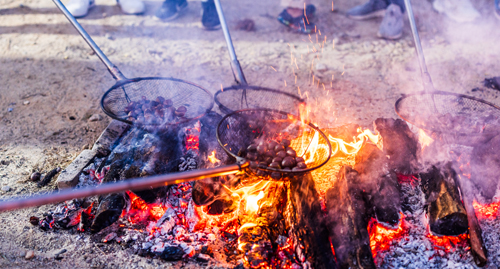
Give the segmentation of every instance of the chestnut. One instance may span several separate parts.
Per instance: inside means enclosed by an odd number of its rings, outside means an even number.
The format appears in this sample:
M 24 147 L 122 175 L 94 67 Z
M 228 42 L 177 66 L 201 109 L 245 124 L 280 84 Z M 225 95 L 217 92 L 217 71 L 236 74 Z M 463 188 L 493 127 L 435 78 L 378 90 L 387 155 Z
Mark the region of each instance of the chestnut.
M 258 159 L 258 155 L 256 153 L 252 152 L 248 152 L 246 156 L 246 158 L 252 161 L 256 161 Z
M 266 152 L 266 156 L 275 157 L 276 155 L 275 151 L 271 150 L 269 150 Z
M 297 163 L 301 162 L 305 162 L 305 160 L 301 157 L 296 157 L 295 159 Z
M 269 165 L 270 168 L 281 169 L 281 168 L 280 164 L 276 162 L 273 162 L 270 164 Z
M 266 153 L 267 149 L 266 145 L 264 145 L 260 144 L 256 149 L 258 153 L 262 155 Z
M 251 161 L 249 166 L 251 167 L 249 168 L 256 169 L 258 168 L 258 162 L 254 161 Z
M 155 99 L 156 102 L 161 104 L 164 103 L 165 99 L 163 97 L 159 96 Z
M 288 148 L 286 152 L 287 155 L 292 157 L 294 158 L 296 157 L 296 153 L 295 150 L 294 150 L 290 148 Z
M 268 164 L 272 163 L 273 161 L 273 157 L 267 156 L 265 156 L 263 161 Z
M 270 150 L 274 150 L 274 148 L 279 144 L 275 141 L 270 141 L 268 144 L 268 149 Z
M 279 180 L 281 177 L 281 173 L 279 172 L 272 172 L 271 174 L 271 178 L 276 179 L 274 180 Z
M 308 167 L 307 166 L 304 162 L 298 162 L 296 165 L 296 167 L 300 169 L 304 169 Z
M 175 115 L 181 117 L 183 117 L 187 111 L 187 108 L 185 106 L 182 106 L 178 107 L 175 111 Z
M 284 152 L 286 151 L 281 151 L 277 153 L 276 156 L 281 158 L 282 159 L 286 157 L 288 155 Z
M 274 149 L 275 152 L 283 151 L 285 150 L 285 146 L 281 145 L 283 144 L 279 144 L 275 146 Z
M 286 148 L 290 146 L 291 143 L 290 140 L 286 139 L 282 139 L 281 144 L 282 145 Z
M 279 157 L 276 157 L 272 159 L 272 163 L 273 162 L 281 163 L 283 159 Z
M 30 179 L 30 180 L 35 182 L 39 181 L 41 177 L 41 173 L 39 172 L 35 172 L 31 174 Z
M 257 150 L 257 146 L 254 144 L 252 144 L 247 147 L 247 151 L 252 152 L 256 152 Z
M 284 167 L 290 167 L 290 168 L 295 166 L 295 159 L 293 157 L 289 156 L 288 156 L 284 158 L 281 164 Z
M 166 99 L 168 100 L 164 100 L 163 104 L 167 107 L 169 107 L 173 106 L 173 101 L 170 99 Z

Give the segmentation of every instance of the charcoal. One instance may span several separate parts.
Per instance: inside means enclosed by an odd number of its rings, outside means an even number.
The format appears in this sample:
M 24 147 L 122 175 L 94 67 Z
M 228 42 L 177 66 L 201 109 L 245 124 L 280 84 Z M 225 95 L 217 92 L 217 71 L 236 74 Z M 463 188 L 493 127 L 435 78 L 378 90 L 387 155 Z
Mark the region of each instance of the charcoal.
M 429 218 L 429 225 L 432 232 L 438 235 L 455 236 L 467 232 L 468 226 L 467 213 L 461 199 L 456 180 L 456 173 L 451 166 L 451 162 L 443 165 L 433 166 L 425 173 L 420 173 L 422 191 L 424 192 L 427 206 L 427 210 Z
M 125 206 L 125 200 L 123 194 L 110 194 L 104 197 L 100 203 L 98 208 L 94 219 L 91 226 L 91 232 L 96 233 L 109 226 L 118 220 Z
M 39 220 L 40 221 L 38 217 L 34 216 L 31 216 L 29 222 L 33 225 L 35 226 L 39 224 Z
M 296 255 L 299 257 L 304 256 L 306 261 L 310 263 L 313 268 L 337 268 L 329 239 L 329 235 L 322 212 L 318 194 L 315 185 L 314 181 L 310 173 L 301 175 L 292 177 L 291 176 L 287 195 L 288 203 L 288 207 L 285 213 L 285 217 L 290 236 L 293 236 L 296 244 L 301 246 L 296 248 Z
M 192 191 L 192 198 L 195 204 L 199 206 L 203 206 L 212 203 L 216 198 L 219 194 L 222 187 L 217 178 L 210 178 L 202 180 L 195 182 Z
M 80 232 L 86 231 L 91 227 L 93 219 L 94 219 L 94 215 L 89 212 L 91 210 L 83 210 L 80 217 L 80 221 L 77 228 Z
M 159 255 L 161 259 L 168 261 L 176 261 L 181 260 L 184 254 L 184 252 L 182 248 L 178 246 L 166 246 L 161 254 Z
M 411 131 L 406 123 L 400 119 L 379 118 L 374 121 L 375 130 L 379 132 L 382 138 L 383 149 L 384 153 L 389 156 L 389 168 L 396 171 L 398 173 L 407 174 L 411 174 L 417 170 L 418 166 L 417 156 L 418 150 L 418 140 L 414 134 Z
M 367 201 L 363 197 L 363 192 L 356 183 L 359 183 L 361 179 L 357 171 L 348 166 L 345 166 L 340 170 L 339 175 L 332 188 L 327 191 L 326 195 L 327 223 L 330 234 L 331 243 L 334 249 L 337 263 L 339 268 L 376 268 L 371 252 L 370 245 L 369 236 L 367 228 L 370 217 Z
M 56 175 L 61 171 L 61 168 L 57 167 L 58 168 L 55 168 L 46 174 L 42 180 L 37 183 L 38 188 L 46 186 L 52 179 Z
M 359 183 L 357 187 L 363 190 L 364 199 L 368 201 L 367 206 L 373 209 L 375 215 L 378 221 L 393 226 L 397 225 L 399 221 L 402 201 L 400 194 L 401 192 L 396 173 L 393 171 L 389 170 L 388 159 L 382 151 L 376 146 L 370 143 L 366 143 L 357 154 L 355 160 L 356 164 L 353 168 L 359 172 Z
M 475 146 L 471 155 L 471 180 L 481 192 L 482 196 L 488 200 L 491 200 L 495 194 L 498 184 L 498 173 L 500 170 L 500 135 L 498 135 L 486 143 Z
M 485 78 L 484 82 L 483 83 L 484 86 L 492 89 L 499 90 L 500 90 L 500 77 L 492 77 L 490 78 Z

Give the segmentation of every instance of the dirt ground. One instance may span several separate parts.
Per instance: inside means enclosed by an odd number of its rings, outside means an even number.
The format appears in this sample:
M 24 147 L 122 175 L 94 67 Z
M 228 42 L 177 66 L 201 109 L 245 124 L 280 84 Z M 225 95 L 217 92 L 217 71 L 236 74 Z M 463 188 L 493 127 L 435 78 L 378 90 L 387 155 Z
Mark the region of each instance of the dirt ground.
M 87 45 L 50 1 L 28 0 L 0 0 L 0 187 L 9 186 L 10 192 L 0 191 L 1 199 L 13 196 L 26 196 L 56 188 L 54 182 L 41 189 L 27 179 L 32 170 L 47 171 L 57 166 L 64 167 L 84 149 L 90 147 L 111 120 L 100 110 L 99 102 L 103 93 L 114 84 L 114 80 Z M 293 33 L 277 22 L 275 17 L 282 11 L 278 1 L 222 0 L 238 56 L 249 83 L 301 94 L 311 104 L 315 120 L 322 127 L 332 127 L 352 122 L 367 125 L 378 117 L 395 117 L 394 104 L 401 94 L 422 90 L 420 72 L 407 19 L 403 38 L 397 41 L 380 40 L 376 35 L 381 19 L 354 21 L 345 17 L 345 11 L 364 0 L 344 1 L 335 0 L 335 13 L 330 0 L 317 0 L 316 22 L 321 34 L 309 36 Z M 222 31 L 203 31 L 200 21 L 200 2 L 191 2 L 186 14 L 173 22 L 161 22 L 153 16 L 161 1 L 146 1 L 147 13 L 141 16 L 123 15 L 113 0 L 98 0 L 88 17 L 79 20 L 109 58 L 127 77 L 156 76 L 176 77 L 196 83 L 214 93 L 222 87 L 234 83 Z M 483 78 L 500 75 L 498 56 L 500 37 L 497 33 L 500 23 L 492 14 L 493 0 L 478 0 L 473 3 L 484 16 L 473 24 L 458 24 L 435 12 L 430 1 L 413 1 L 428 66 L 436 88 L 478 97 L 500 105 L 498 92 L 482 86 Z M 171 263 L 143 258 L 119 247 L 92 243 L 87 236 L 60 231 L 44 232 L 28 223 L 31 215 L 39 216 L 54 206 L 44 206 L 0 214 L 0 268 L 119 268 L 196 267 L 192 264 Z M 255 21 L 256 30 L 252 32 L 235 30 L 235 24 L 244 17 Z M 61 260 L 55 260 L 53 255 L 61 249 L 68 249 Z M 28 250 L 35 250 L 35 259 L 25 261 L 24 256 Z M 89 116 L 100 114 L 103 120 L 89 122 Z

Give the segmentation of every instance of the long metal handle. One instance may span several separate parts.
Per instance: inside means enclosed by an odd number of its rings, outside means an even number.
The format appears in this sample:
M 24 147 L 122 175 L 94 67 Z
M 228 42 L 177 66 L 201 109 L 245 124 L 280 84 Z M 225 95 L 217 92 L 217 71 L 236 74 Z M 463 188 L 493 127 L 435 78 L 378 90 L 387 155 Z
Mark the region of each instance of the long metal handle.
M 231 60 L 231 66 L 232 70 L 236 83 L 244 85 L 248 85 L 240 64 L 237 58 L 232 41 L 227 25 L 225 18 L 220 1 L 221 0 L 214 0 L 217 11 L 221 25 L 227 45 Z
M 115 80 L 123 80 L 127 79 L 114 64 L 111 63 L 111 62 L 92 39 L 90 36 L 77 21 L 73 15 L 67 10 L 60 0 L 52 0 L 60 10 L 80 34 L 100 59 L 106 66 L 111 74 Z
M 428 92 L 436 91 L 433 84 L 431 77 L 428 71 L 423 52 L 419 35 L 417 30 L 414 16 L 410 0 L 404 0 L 407 11 L 411 29 L 413 35 L 420 67 L 423 81 L 424 90 Z
M 57 192 L 36 196 L 24 199 L 16 199 L 0 202 L 0 212 L 48 204 L 61 202 L 72 199 L 84 198 L 84 197 L 114 193 L 130 190 L 141 190 L 180 183 L 212 177 L 233 174 L 247 167 L 250 162 L 245 162 L 240 164 L 227 165 L 209 169 L 194 170 L 185 172 L 174 173 L 141 178 L 132 179 L 115 183 L 105 184 L 95 187 L 90 187 L 78 189 L 68 189 Z

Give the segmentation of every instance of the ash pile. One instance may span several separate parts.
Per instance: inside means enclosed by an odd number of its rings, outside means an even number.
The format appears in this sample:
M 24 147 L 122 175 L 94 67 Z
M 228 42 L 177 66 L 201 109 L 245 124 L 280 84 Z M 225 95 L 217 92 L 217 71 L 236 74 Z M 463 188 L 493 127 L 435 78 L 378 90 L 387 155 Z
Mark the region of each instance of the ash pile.
M 403 120 L 378 119 L 374 122 L 375 138 L 371 138 L 357 126 L 346 126 L 325 130 L 333 146 L 335 155 L 325 166 L 312 172 L 279 180 L 265 180 L 251 173 L 243 173 L 144 191 L 115 194 L 78 201 L 67 202 L 39 219 L 33 218 L 32 223 L 43 229 L 71 229 L 90 234 L 93 241 L 124 245 L 139 255 L 155 257 L 169 261 L 195 260 L 204 265 L 208 263 L 226 267 L 265 268 L 467 268 L 500 266 L 498 181 L 489 177 L 499 166 L 496 138 L 479 147 L 455 147 L 445 159 L 440 154 L 448 149 L 422 133 L 414 134 Z M 143 176 L 211 167 L 232 162 L 218 145 L 213 132 L 220 116 L 212 113 L 196 122 L 170 132 L 152 133 L 137 129 L 130 129 L 109 153 L 94 159 L 81 173 L 79 185 L 93 185 Z M 250 146 L 242 154 L 252 153 Z

